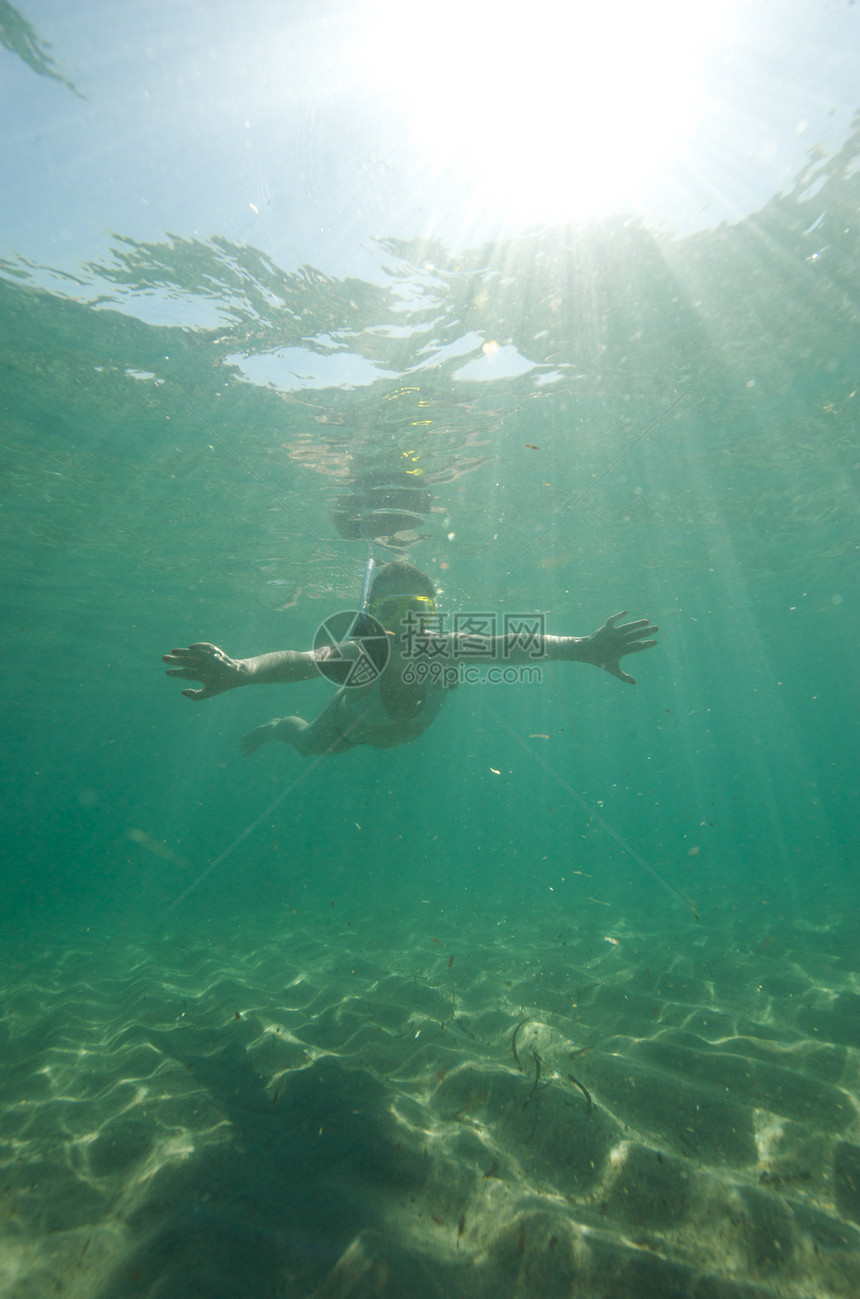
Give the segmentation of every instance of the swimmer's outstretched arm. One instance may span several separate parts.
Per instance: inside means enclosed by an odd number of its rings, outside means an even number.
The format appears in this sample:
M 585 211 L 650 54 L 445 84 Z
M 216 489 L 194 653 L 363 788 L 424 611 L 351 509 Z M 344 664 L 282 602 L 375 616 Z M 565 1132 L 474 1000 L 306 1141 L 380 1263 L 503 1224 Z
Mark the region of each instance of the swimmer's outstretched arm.
M 314 651 L 280 651 L 245 659 L 233 659 L 211 643 L 196 643 L 187 648 L 174 649 L 171 654 L 163 656 L 163 661 L 168 664 L 167 675 L 185 680 L 202 682 L 201 689 L 186 688 L 182 692 L 186 697 L 197 700 L 208 698 L 241 686 L 255 684 L 290 684 L 314 678 L 318 675 L 318 664 L 333 651 L 327 646 Z
M 619 619 L 626 616 L 627 609 L 607 618 L 604 624 L 588 636 L 579 638 L 545 638 L 549 641 L 558 640 L 557 649 L 547 645 L 548 657 L 552 660 L 581 662 L 590 664 L 610 673 L 623 682 L 635 685 L 635 679 L 620 667 L 620 661 L 623 657 L 653 648 L 657 643 L 652 637 L 659 631 L 658 626 L 650 624 L 647 618 L 616 626 Z
M 515 636 L 486 638 L 487 657 L 514 665 L 537 663 L 543 658 L 552 662 L 580 662 L 593 665 L 613 675 L 625 683 L 635 684 L 635 679 L 619 667 L 622 658 L 654 647 L 657 643 L 652 637 L 660 629 L 645 618 L 616 627 L 618 620 L 626 615 L 626 610 L 608 618 L 604 624 L 590 635 L 583 637 L 536 636 L 525 644 Z M 476 652 L 476 637 L 469 639 L 469 650 L 462 655 L 474 661 L 482 656 Z

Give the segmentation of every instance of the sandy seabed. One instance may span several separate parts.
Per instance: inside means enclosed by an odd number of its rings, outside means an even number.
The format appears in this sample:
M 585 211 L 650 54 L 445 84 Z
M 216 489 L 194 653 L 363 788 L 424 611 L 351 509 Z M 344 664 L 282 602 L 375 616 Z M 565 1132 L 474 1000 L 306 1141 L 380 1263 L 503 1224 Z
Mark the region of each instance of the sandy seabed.
M 672 936 L 605 920 L 597 909 L 575 925 L 446 917 L 430 906 L 387 916 L 283 913 L 229 935 L 162 934 L 136 945 L 91 934 L 8 956 L 0 1029 L 0 1296 L 20 1299 L 64 1295 L 89 1299 L 402 1296 L 666 1299 L 855 1299 L 860 1291 L 860 979 L 854 922 L 760 926 L 752 936 L 741 919 L 706 926 L 682 919 Z

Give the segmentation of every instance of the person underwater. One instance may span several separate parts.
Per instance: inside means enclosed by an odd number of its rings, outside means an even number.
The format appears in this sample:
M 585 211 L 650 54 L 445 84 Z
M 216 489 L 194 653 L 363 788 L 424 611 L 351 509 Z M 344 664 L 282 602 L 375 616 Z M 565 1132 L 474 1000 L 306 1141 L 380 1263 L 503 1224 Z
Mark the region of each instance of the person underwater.
M 590 664 L 632 685 L 636 682 L 621 666 L 621 659 L 654 647 L 657 628 L 644 618 L 617 626 L 627 611 L 612 615 L 595 632 L 583 637 L 511 632 L 501 636 L 441 631 L 442 616 L 436 613 L 436 592 L 430 577 L 406 561 L 379 566 L 368 587 L 366 613 L 357 614 L 351 639 L 302 651 L 285 650 L 236 660 L 211 643 L 196 643 L 163 656 L 168 676 L 202 684 L 181 692 L 197 702 L 245 685 L 291 685 L 323 675 L 343 682 L 326 708 L 312 722 L 295 715 L 270 720 L 245 735 L 239 747 L 247 757 L 274 739 L 291 745 L 303 756 L 338 754 L 363 745 L 386 749 L 417 740 L 439 715 L 446 698 L 465 675 L 462 669 L 492 662 L 510 667 L 562 662 Z

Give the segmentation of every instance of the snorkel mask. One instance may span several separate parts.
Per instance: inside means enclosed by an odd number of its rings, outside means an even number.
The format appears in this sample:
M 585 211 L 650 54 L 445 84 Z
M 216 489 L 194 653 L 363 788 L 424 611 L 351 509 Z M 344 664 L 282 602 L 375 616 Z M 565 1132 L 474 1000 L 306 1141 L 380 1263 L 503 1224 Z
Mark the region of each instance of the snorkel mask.
M 435 602 L 430 596 L 413 594 L 398 594 L 373 600 L 370 604 L 368 612 L 386 628 L 399 626 L 400 622 L 410 614 L 418 618 L 432 616 L 435 611 Z

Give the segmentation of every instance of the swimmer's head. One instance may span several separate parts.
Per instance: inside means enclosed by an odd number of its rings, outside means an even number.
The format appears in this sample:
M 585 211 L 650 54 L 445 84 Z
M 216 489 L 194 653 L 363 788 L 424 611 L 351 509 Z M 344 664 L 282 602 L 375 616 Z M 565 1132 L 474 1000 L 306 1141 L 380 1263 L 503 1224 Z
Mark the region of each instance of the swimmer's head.
M 368 611 L 386 630 L 397 632 L 402 620 L 410 614 L 420 617 L 432 615 L 435 611 L 435 589 L 430 578 L 414 566 L 404 562 L 395 562 L 384 565 L 376 571 L 371 583 L 368 600 Z

